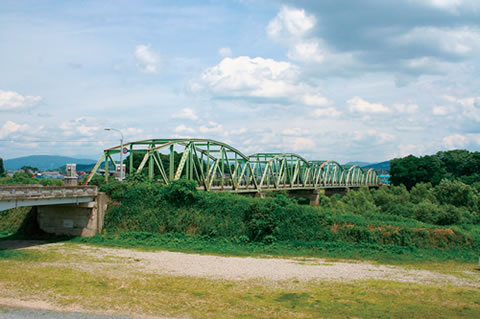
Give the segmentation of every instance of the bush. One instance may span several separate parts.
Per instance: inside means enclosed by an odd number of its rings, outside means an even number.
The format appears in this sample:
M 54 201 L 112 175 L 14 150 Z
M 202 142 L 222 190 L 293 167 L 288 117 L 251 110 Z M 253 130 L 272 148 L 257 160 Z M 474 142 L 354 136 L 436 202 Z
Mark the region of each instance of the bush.
M 38 179 L 33 177 L 30 173 L 24 172 L 16 172 L 12 177 L 2 178 L 0 180 L 0 184 L 7 185 L 27 185 L 38 184 L 46 186 L 59 186 L 64 185 L 63 180 L 57 179 Z
M 427 200 L 433 203 L 437 204 L 438 202 L 437 198 L 433 190 L 433 187 L 431 183 L 417 183 L 410 191 L 410 199 L 412 203 L 417 204 L 425 200 Z
M 476 210 L 478 207 L 478 201 L 479 199 L 474 189 L 470 186 L 463 183 L 459 181 L 454 181 L 443 179 L 440 184 L 435 187 L 434 192 L 435 196 L 440 204 L 445 204 L 452 205 L 458 207 L 465 207 L 469 209 Z

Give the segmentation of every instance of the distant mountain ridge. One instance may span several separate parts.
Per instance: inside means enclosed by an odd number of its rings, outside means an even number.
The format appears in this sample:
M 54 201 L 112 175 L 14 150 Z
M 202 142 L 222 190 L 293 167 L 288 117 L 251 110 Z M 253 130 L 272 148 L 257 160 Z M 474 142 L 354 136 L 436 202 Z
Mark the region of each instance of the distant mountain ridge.
M 349 162 L 343 165 L 351 166 L 352 165 L 357 165 L 361 167 L 368 166 L 368 165 L 372 165 L 372 163 L 366 162 L 356 161 L 353 161 Z
M 370 164 L 362 167 L 365 168 L 372 168 L 383 174 L 384 173 L 389 173 L 390 169 L 390 161 L 379 162 L 381 163 Z
M 42 171 L 47 170 L 55 170 L 64 165 L 68 163 L 76 164 L 89 165 L 93 164 L 97 161 L 89 159 L 81 159 L 70 157 L 65 156 L 49 155 L 31 155 L 33 156 L 28 156 L 5 160 L 4 161 L 4 165 L 6 170 L 17 170 L 24 166 L 30 166 L 35 167 Z
M 352 161 L 345 164 L 346 165 L 357 165 L 363 168 L 372 168 L 378 171 L 383 174 L 384 173 L 388 173 L 390 170 L 390 161 L 391 160 L 377 163 L 372 163 L 356 161 Z

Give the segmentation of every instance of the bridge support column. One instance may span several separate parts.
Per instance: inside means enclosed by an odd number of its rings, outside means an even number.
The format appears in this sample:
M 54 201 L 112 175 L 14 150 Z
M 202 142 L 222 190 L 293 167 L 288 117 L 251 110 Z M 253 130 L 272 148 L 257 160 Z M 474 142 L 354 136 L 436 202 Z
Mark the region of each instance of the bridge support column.
M 267 195 L 263 192 L 258 192 L 256 193 L 255 194 L 255 198 L 265 198 L 266 196 Z
M 331 196 L 336 194 L 345 195 L 350 189 L 349 187 L 346 187 L 342 188 L 331 188 L 325 189 L 325 195 L 327 196 Z
M 320 194 L 325 194 L 325 190 L 323 189 L 317 189 L 313 190 L 295 190 L 289 191 L 289 195 L 295 198 L 304 198 L 308 200 L 309 200 L 309 204 L 313 206 L 317 206 L 320 205 Z
M 37 219 L 40 229 L 48 233 L 59 235 L 90 237 L 102 231 L 104 220 L 104 214 L 107 208 L 108 198 L 104 193 L 99 193 L 94 202 L 75 204 L 37 206 Z

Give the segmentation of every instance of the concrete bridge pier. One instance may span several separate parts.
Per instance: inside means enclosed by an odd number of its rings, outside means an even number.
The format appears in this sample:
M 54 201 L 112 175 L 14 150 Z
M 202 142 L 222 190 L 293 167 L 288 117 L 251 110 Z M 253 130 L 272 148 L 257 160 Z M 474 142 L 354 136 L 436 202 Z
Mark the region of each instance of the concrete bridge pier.
M 347 194 L 347 192 L 351 189 L 348 187 L 339 188 L 341 187 L 337 188 L 329 188 L 325 189 L 325 195 L 328 196 L 332 196 L 336 194 L 338 194 L 342 195 L 342 196 Z
M 37 221 L 40 229 L 47 233 L 58 235 L 76 236 L 89 237 L 93 236 L 101 231 L 104 223 L 104 215 L 107 208 L 108 198 L 104 193 L 98 193 L 94 201 L 85 203 L 37 206 Z
M 320 204 L 320 194 L 325 194 L 325 189 L 316 189 L 312 190 L 293 190 L 289 191 L 289 195 L 295 198 L 305 198 L 309 200 L 309 204 L 313 206 L 319 206 Z

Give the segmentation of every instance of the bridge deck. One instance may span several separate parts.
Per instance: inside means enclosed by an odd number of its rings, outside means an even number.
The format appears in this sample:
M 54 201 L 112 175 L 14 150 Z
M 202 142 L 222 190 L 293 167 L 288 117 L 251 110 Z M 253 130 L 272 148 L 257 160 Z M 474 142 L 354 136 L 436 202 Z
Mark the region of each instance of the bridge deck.
M 288 190 L 305 190 L 328 189 L 338 189 L 366 187 L 378 187 L 378 185 L 350 184 L 351 185 L 341 184 L 335 184 L 319 185 L 307 184 L 279 185 L 277 186 L 273 184 L 269 185 L 264 185 L 260 190 L 255 188 L 252 186 L 247 187 L 242 185 L 236 188 L 231 185 L 217 186 L 213 186 L 208 190 L 215 192 L 235 192 L 239 193 L 246 192 L 260 192 L 265 191 Z M 204 187 L 198 187 L 198 190 L 204 190 Z
M 3 210 L 25 206 L 33 206 L 59 204 L 80 203 L 93 201 L 98 194 L 98 190 L 96 186 L 71 186 L 65 187 L 33 185 L 0 185 L 0 210 Z

